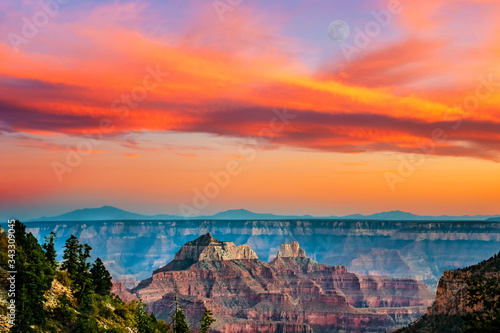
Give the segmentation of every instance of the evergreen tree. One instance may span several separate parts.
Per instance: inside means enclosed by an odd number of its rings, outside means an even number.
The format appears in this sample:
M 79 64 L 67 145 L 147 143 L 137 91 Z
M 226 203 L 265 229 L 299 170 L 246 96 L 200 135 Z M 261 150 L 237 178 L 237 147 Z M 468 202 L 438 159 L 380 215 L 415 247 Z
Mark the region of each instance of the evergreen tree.
M 213 318 L 211 310 L 207 309 L 205 309 L 205 311 L 201 320 L 200 319 L 201 325 L 200 333 L 208 333 L 208 331 L 211 326 L 211 325 L 217 320 Z
M 179 306 L 177 295 L 177 288 L 175 288 L 176 290 L 175 298 L 174 303 L 174 312 L 172 316 L 172 322 L 173 332 L 176 333 L 190 333 L 189 326 L 186 321 L 186 319 L 185 315 L 182 310 L 182 307 Z
M 15 264 L 17 273 L 16 276 L 16 293 L 15 298 L 17 311 L 16 312 L 16 325 L 12 328 L 11 332 L 28 332 L 32 331 L 30 326 L 35 325 L 43 327 L 46 322 L 46 313 L 44 309 L 45 294 L 51 287 L 54 276 L 54 272 L 50 264 L 45 257 L 45 253 L 35 237 L 30 233 L 26 235 L 25 232 L 26 227 L 17 220 L 14 229 L 15 227 L 16 242 L 16 247 Z
M 75 296 L 79 300 L 89 295 L 92 291 L 92 281 L 90 273 L 90 263 L 87 263 L 87 259 L 90 258 L 90 250 L 92 249 L 88 244 L 84 244 L 80 246 L 78 265 L 77 268 L 77 274 L 73 280 L 74 284 Z
M 70 275 L 76 275 L 78 270 L 79 255 L 81 246 L 77 238 L 72 234 L 71 237 L 66 240 L 64 253 L 63 258 L 62 269 L 67 271 Z
M 189 326 L 186 321 L 186 318 L 184 313 L 183 312 L 181 307 L 180 307 L 175 310 L 173 321 L 174 329 L 174 333 L 190 333 Z
M 98 323 L 96 317 L 96 309 L 94 304 L 94 300 L 91 295 L 85 293 L 82 298 L 79 308 L 79 313 L 73 332 L 82 333 L 99 333 L 99 328 Z
M 102 295 L 109 295 L 112 287 L 112 281 L 111 283 L 112 278 L 110 273 L 105 267 L 100 258 L 97 258 L 90 271 L 90 275 L 95 292 Z
M 62 265 L 62 268 L 68 272 L 73 283 L 72 288 L 74 296 L 80 301 L 88 295 L 92 290 L 91 285 L 92 281 L 91 276 L 89 271 L 90 267 L 90 263 L 87 263 L 87 259 L 90 258 L 90 252 L 92 248 L 87 244 L 80 244 L 77 238 L 73 234 L 66 242 L 63 258 L 65 260 Z
M 135 316 L 137 324 L 137 327 L 138 333 L 147 333 L 154 332 L 154 327 L 153 327 L 151 318 L 147 313 L 142 302 L 139 302 L 136 311 Z
M 55 270 L 57 263 L 56 258 L 57 256 L 55 248 L 55 244 L 56 236 L 54 232 L 51 232 L 49 236 L 45 237 L 45 242 L 43 245 L 43 247 L 45 251 L 45 256 L 47 260 Z
M 138 333 L 165 333 L 170 332 L 170 327 L 162 321 L 158 321 L 152 312 L 149 316 L 145 308 L 145 304 L 140 301 L 137 304 L 135 313 L 136 327 Z
M 22 248 L 24 246 L 26 238 L 26 226 L 18 220 L 16 220 L 14 226 L 14 232 L 16 244 L 17 245 L 16 249 Z

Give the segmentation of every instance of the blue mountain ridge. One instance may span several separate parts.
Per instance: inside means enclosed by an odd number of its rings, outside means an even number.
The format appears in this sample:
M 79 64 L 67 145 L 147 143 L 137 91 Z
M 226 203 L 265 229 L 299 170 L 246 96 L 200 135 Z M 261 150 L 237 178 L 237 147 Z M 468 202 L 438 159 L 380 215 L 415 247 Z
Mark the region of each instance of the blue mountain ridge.
M 272 220 L 295 219 L 333 219 L 366 220 L 401 220 L 416 221 L 420 220 L 447 221 L 482 221 L 486 220 L 493 221 L 500 221 L 500 215 L 450 216 L 446 215 L 436 216 L 423 216 L 397 210 L 367 215 L 355 214 L 344 216 L 332 216 L 318 217 L 310 215 L 294 216 L 296 215 L 281 215 L 262 213 L 257 213 L 244 209 L 237 209 L 233 210 L 229 210 L 210 215 L 191 217 L 188 219 L 221 220 Z M 84 221 L 107 220 L 167 220 L 186 219 L 182 216 L 165 214 L 149 215 L 145 215 L 131 212 L 110 206 L 103 206 L 98 208 L 89 208 L 79 209 L 60 215 L 49 217 L 42 217 L 28 221 L 29 222 L 58 221 Z

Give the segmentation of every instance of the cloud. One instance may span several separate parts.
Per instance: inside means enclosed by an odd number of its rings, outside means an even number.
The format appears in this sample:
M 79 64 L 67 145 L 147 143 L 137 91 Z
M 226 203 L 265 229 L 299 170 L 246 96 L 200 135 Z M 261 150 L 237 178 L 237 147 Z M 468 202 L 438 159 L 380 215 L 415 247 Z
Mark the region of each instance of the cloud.
M 238 8 L 221 24 L 213 11 L 207 13 L 200 9 L 183 27 L 175 27 L 169 20 L 158 35 L 146 30 L 149 6 L 114 3 L 104 4 L 72 21 L 53 21 L 41 38 L 50 47 L 34 53 L 30 47 L 41 47 L 36 40 L 17 55 L 5 44 L 0 44 L 0 52 L 4 65 L 0 70 L 0 130 L 47 135 L 83 136 L 85 132 L 102 130 L 103 120 L 112 124 L 102 137 L 114 140 L 127 149 L 150 152 L 161 151 L 157 146 L 127 137 L 130 133 L 173 131 L 191 133 L 209 133 L 240 138 L 258 136 L 261 130 L 269 127 L 274 115 L 273 110 L 286 108 L 297 117 L 274 135 L 271 145 L 349 153 L 372 151 L 411 152 L 430 139 L 434 130 L 443 128 L 448 139 L 436 145 L 433 154 L 449 156 L 468 156 L 497 160 L 499 151 L 499 93 L 495 92 L 478 113 L 465 115 L 453 103 L 474 93 L 475 86 L 465 84 L 472 75 L 477 81 L 477 69 L 485 67 L 473 57 L 482 50 L 492 50 L 492 39 L 482 37 L 477 45 L 457 46 L 443 29 L 431 40 L 414 29 L 419 20 L 408 8 L 396 24 L 407 32 L 405 36 L 363 53 L 358 59 L 347 65 L 325 65 L 311 71 L 297 52 L 306 42 L 282 35 L 277 22 L 284 22 L 283 16 L 269 23 L 269 17 L 256 15 L 253 7 Z M 439 5 L 415 5 L 423 14 L 429 7 L 433 11 L 454 5 L 443 0 Z M 159 83 L 142 97 L 134 99 L 144 88 L 144 82 Z M 44 149 L 57 149 L 47 143 L 32 141 L 29 145 Z M 450 114 L 464 119 L 460 127 L 454 131 L 455 119 L 448 120 Z M 174 150 L 179 156 L 196 157 L 188 149 Z M 465 59 L 455 60 L 449 55 L 462 49 Z M 453 88 L 445 87 L 458 73 L 460 77 Z M 433 24 L 443 28 L 447 23 L 441 16 Z M 155 78 L 151 71 L 168 72 L 168 76 Z M 460 66 L 468 60 L 474 63 L 461 71 Z M 61 44 L 58 39 L 70 42 L 71 48 Z M 58 31 L 57 38 L 51 36 L 50 31 Z

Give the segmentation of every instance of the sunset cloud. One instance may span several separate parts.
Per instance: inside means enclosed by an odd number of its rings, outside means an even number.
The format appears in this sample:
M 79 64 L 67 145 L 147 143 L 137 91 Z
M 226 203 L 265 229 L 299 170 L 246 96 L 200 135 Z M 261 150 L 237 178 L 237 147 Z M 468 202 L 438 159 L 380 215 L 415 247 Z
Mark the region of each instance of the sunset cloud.
M 276 3 L 257 2 L 240 5 L 221 21 L 210 2 L 188 1 L 184 5 L 143 1 L 70 3 L 16 51 L 6 37 L 0 43 L 0 131 L 14 146 L 52 153 L 76 150 L 75 141 L 93 135 L 106 142 L 105 148 L 93 147 L 92 154 L 138 158 L 135 163 L 149 156 L 174 156 L 187 164 L 200 159 L 216 161 L 219 157 L 246 160 L 239 152 L 210 152 L 204 142 L 174 143 L 143 139 L 153 134 L 188 134 L 196 138 L 206 135 L 224 140 L 225 147 L 234 147 L 242 140 L 258 137 L 275 116 L 274 110 L 285 110 L 295 116 L 260 149 L 351 154 L 373 153 L 378 155 L 416 153 L 441 157 L 466 157 L 487 163 L 500 161 L 500 38 L 500 5 L 497 1 L 441 0 L 432 2 L 403 1 L 403 10 L 350 61 L 345 60 L 339 44 L 327 38 L 326 28 L 333 19 L 344 19 L 353 27 L 362 27 L 372 18 L 369 12 L 387 9 L 385 1 L 364 1 L 341 8 L 330 2 Z M 35 3 L 7 1 L 0 6 L 0 14 L 7 18 L 0 23 L 0 35 L 22 34 L 24 16 L 30 17 L 39 9 Z M 346 43 L 354 43 L 354 31 Z

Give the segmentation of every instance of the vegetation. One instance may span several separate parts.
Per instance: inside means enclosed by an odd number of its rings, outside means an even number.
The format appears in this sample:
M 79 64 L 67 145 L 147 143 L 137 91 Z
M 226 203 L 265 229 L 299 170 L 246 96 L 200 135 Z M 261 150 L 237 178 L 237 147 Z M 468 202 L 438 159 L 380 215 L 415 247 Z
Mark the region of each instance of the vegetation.
M 482 277 L 474 277 L 468 281 L 468 307 L 476 309 L 476 311 L 466 314 L 463 318 L 466 324 L 466 328 L 465 332 L 470 333 L 481 333 L 498 332 L 500 325 L 500 285 L 498 280 L 486 279 Z
M 467 280 L 467 306 L 475 311 L 466 314 L 463 318 L 465 322 L 465 332 L 470 333 L 482 332 L 481 333 L 497 332 L 500 325 L 500 282 L 497 278 L 487 278 L 488 273 L 500 273 L 500 252 L 492 257 L 476 265 L 470 266 L 460 270 L 469 273 L 472 277 Z
M 45 296 L 45 292 L 50 289 L 54 278 L 54 271 L 50 264 L 47 260 L 43 248 L 39 245 L 37 240 L 31 233 L 26 234 L 24 225 L 18 221 L 15 222 L 15 233 L 16 251 L 15 255 L 16 285 L 15 299 L 16 309 L 16 324 L 11 330 L 11 332 L 29 332 L 33 331 L 31 325 L 44 327 L 46 324 L 46 315 L 44 310 Z
M 112 285 L 111 275 L 99 257 L 93 264 L 88 262 L 92 248 L 86 244 L 81 244 L 73 234 L 64 244 L 63 262 L 58 264 L 55 246 L 56 236 L 53 232 L 45 238 L 45 242 L 42 246 L 31 233 L 26 233 L 26 226 L 17 220 L 14 229 L 16 252 L 9 252 L 9 236 L 4 232 L 0 232 L 0 273 L 1 281 L 0 290 L 2 298 L 6 297 L 8 287 L 6 283 L 9 271 L 13 270 L 9 265 L 9 260 L 15 260 L 16 280 L 16 293 L 15 297 L 16 313 L 15 325 L 11 327 L 11 332 L 74 332 L 97 333 L 122 333 L 131 332 L 144 333 L 191 332 L 181 307 L 176 303 L 175 311 L 172 315 L 172 326 L 156 318 L 153 313 L 148 314 L 143 303 L 139 301 L 124 302 L 111 292 Z M 207 332 L 214 320 L 210 311 L 206 310 L 201 322 L 202 332 Z M 0 309 L 0 316 L 7 317 L 7 304 L 4 299 Z M 1 332 L 6 327 L 0 327 Z
M 465 272 L 469 272 L 474 275 L 479 275 L 488 272 L 500 272 L 500 253 L 496 254 L 488 259 L 483 261 L 482 262 L 475 265 L 465 267 L 465 268 L 458 269 L 458 271 Z
M 57 256 L 55 248 L 55 244 L 56 236 L 54 232 L 51 232 L 49 236 L 45 237 L 45 243 L 43 244 L 43 248 L 45 251 L 45 256 L 47 261 L 51 266 L 54 269 L 56 269 L 57 263 L 56 258 Z
M 174 304 L 174 311 L 172 315 L 172 326 L 174 333 L 188 333 L 190 332 L 188 323 L 186 322 L 186 318 L 181 307 L 179 305 L 177 297 L 177 290 L 176 288 L 176 292 Z
M 215 320 L 212 316 L 212 312 L 208 309 L 205 309 L 205 311 L 201 320 L 200 319 L 201 325 L 200 333 L 208 333 L 208 330 L 211 326 Z
M 112 279 L 111 275 L 107 270 L 102 262 L 100 258 L 97 258 L 90 271 L 90 278 L 93 282 L 93 288 L 95 293 L 102 295 L 109 295 L 112 285 Z
M 408 326 L 395 332 L 400 333 L 427 332 L 448 332 L 453 333 L 457 332 L 476 333 L 488 333 L 499 332 L 500 322 L 500 282 L 498 278 L 498 273 L 500 273 L 500 252 L 492 257 L 478 264 L 455 270 L 456 274 L 463 276 L 467 272 L 466 276 L 471 276 L 467 280 L 467 308 L 474 310 L 463 316 L 439 314 L 441 315 L 424 316 Z M 486 278 L 489 276 L 497 278 Z
M 457 315 L 453 316 L 445 315 L 442 314 L 438 315 L 433 315 L 431 316 L 425 315 L 414 322 L 408 326 L 398 330 L 393 333 L 410 333 L 437 332 L 456 333 L 460 333 L 464 331 L 464 323 L 461 317 Z

